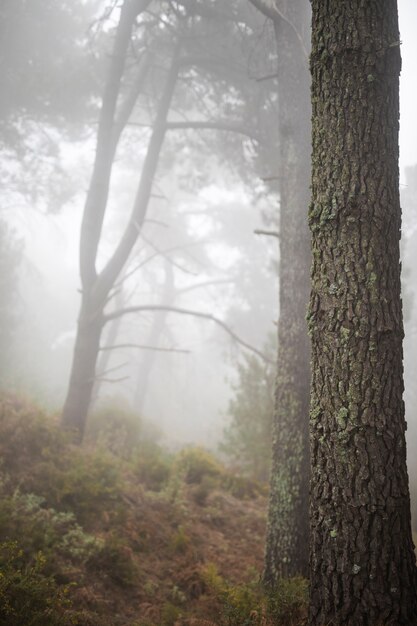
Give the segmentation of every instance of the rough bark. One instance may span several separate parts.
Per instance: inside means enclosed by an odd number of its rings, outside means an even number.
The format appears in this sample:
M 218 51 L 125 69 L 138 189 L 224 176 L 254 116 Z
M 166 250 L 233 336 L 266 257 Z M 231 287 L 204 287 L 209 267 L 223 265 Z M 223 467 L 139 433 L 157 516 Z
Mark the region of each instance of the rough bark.
M 410 527 L 410 508 L 406 462 L 403 392 L 403 329 L 400 290 L 399 242 L 401 221 L 398 188 L 398 141 L 400 52 L 396 0 L 352 0 L 348 2 L 313 0 L 313 32 L 311 61 L 313 116 L 312 202 L 310 209 L 313 261 L 309 325 L 312 342 L 311 441 L 312 468 L 311 497 L 310 624 L 314 626 L 333 625 L 364 626 L 417 624 L 416 566 Z
M 309 32 L 310 11 L 306 0 L 276 1 L 280 14 L 274 18 L 278 56 L 279 140 L 280 238 L 278 349 L 278 362 L 275 407 L 273 425 L 273 443 L 267 535 L 263 581 L 266 586 L 274 588 L 279 578 L 300 575 L 308 574 L 308 482 L 309 476 L 308 417 L 310 369 L 309 344 L 305 320 L 309 293 L 310 245 L 307 218 L 309 199 L 310 161 L 310 106 L 308 65 L 304 49 L 300 44 L 300 36 Z

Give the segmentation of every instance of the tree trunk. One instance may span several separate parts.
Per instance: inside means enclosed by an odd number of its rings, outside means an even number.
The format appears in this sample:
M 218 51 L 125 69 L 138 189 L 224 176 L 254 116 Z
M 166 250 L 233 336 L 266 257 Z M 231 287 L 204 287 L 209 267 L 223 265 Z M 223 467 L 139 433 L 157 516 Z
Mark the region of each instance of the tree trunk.
M 67 396 L 62 415 L 62 427 L 74 431 L 76 442 L 80 443 L 83 439 L 86 421 L 85 417 L 89 410 L 95 378 L 96 364 L 98 354 L 103 323 L 101 312 L 97 312 L 93 307 L 89 307 L 84 301 L 79 318 L 70 379 Z
M 279 578 L 300 575 L 308 576 L 308 488 L 309 466 L 308 441 L 308 416 L 310 369 L 309 346 L 305 318 L 308 300 L 310 269 L 310 245 L 307 218 L 309 199 L 310 161 L 310 106 L 308 64 L 303 40 L 309 29 L 310 10 L 306 0 L 288 0 L 276 2 L 282 16 L 274 16 L 278 61 L 279 133 L 280 147 L 278 169 L 280 196 L 280 240 L 278 351 L 278 363 L 273 431 L 273 447 L 267 536 L 263 582 L 273 589 Z
M 312 203 L 310 208 L 313 260 L 309 324 L 312 342 L 311 441 L 312 467 L 311 498 L 311 553 L 310 622 L 312 626 L 328 624 L 356 626 L 417 625 L 416 566 L 410 527 L 410 505 L 406 464 L 402 348 L 403 330 L 400 285 L 399 239 L 401 222 L 398 186 L 398 141 L 400 48 L 396 0 L 352 0 L 348 2 L 313 0 L 313 45 L 311 58 L 313 121 Z
M 62 427 L 79 430 L 79 440 L 83 438 L 93 386 L 93 380 L 90 385 L 90 369 L 94 365 L 93 379 L 94 379 L 101 332 L 103 324 L 99 327 L 98 337 L 95 336 L 96 328 L 91 330 L 95 341 L 89 338 L 87 329 L 91 327 L 90 318 L 85 318 L 83 311 L 88 311 L 105 322 L 111 319 L 103 314 L 110 291 L 123 268 L 137 240 L 147 212 L 153 184 L 165 135 L 167 119 L 178 76 L 179 66 L 180 43 L 176 43 L 172 60 L 160 99 L 145 159 L 143 164 L 137 191 L 129 221 L 113 254 L 98 275 L 96 271 L 96 259 L 107 201 L 112 166 L 116 145 L 124 126 L 135 103 L 134 99 L 128 98 L 130 112 L 123 106 L 120 114 L 124 121 L 123 125 L 115 117 L 117 99 L 114 95 L 115 84 L 120 85 L 124 65 L 113 57 L 108 83 L 105 90 L 105 97 L 112 97 L 112 108 L 103 102 L 103 107 L 107 112 L 105 119 L 101 114 L 98 133 L 96 160 L 83 218 L 80 245 L 80 270 L 83 290 L 80 319 L 77 334 L 70 381 L 62 416 Z M 126 37 L 130 38 L 132 24 L 126 20 L 133 15 L 131 6 L 146 6 L 150 0 L 127 0 L 123 5 L 114 49 L 120 48 L 126 55 L 127 47 Z M 107 126 L 110 122 L 111 112 L 113 117 L 113 132 L 108 132 Z M 94 358 L 90 353 L 94 344 L 96 351 Z M 84 354 L 88 362 L 84 365 L 81 359 Z M 98 163 L 106 163 L 106 167 L 99 167 Z M 82 397 L 83 401 L 75 401 L 78 396 Z M 120 41 L 123 33 L 123 47 Z M 114 72 L 119 75 L 116 81 Z M 86 373 L 89 378 L 84 379 Z
M 109 363 L 111 362 L 112 350 L 106 349 L 107 350 L 102 350 L 97 360 L 95 380 L 91 396 L 90 409 L 92 410 L 95 406 L 100 396 L 102 386 L 103 382 L 102 377 L 104 377 L 109 367 Z M 117 318 L 110 322 L 104 341 L 106 347 L 110 348 L 116 344 L 121 324 L 122 318 Z M 123 307 L 124 299 L 123 289 L 122 288 L 114 295 L 114 309 L 117 310 Z

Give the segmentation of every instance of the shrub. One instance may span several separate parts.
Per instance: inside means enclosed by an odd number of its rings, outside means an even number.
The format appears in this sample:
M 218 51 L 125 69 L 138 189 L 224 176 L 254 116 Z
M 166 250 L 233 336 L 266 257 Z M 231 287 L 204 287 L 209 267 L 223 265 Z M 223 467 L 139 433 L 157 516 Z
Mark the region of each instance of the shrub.
M 121 506 L 116 506 L 121 503 L 121 492 L 122 484 L 120 467 L 116 459 L 108 453 L 100 450 L 96 451 L 91 451 L 79 449 L 68 449 L 60 460 L 52 459 L 47 462 L 39 463 L 34 473 L 33 480 L 33 490 L 45 497 L 48 504 L 60 510 L 73 511 L 77 519 L 83 526 L 90 527 L 96 524 L 105 514 L 114 519 L 118 519 L 122 512 Z
M 87 562 L 87 567 L 91 570 L 98 571 L 104 573 L 112 582 L 121 587 L 132 587 L 137 583 L 138 577 L 138 569 L 133 559 L 131 548 L 125 542 L 118 538 L 114 537 L 110 537 L 102 544 L 101 548 L 94 553 Z
M 218 573 L 216 566 L 209 563 L 202 571 L 202 577 L 208 588 L 213 592 L 221 607 L 219 626 L 298 626 L 304 622 L 306 616 L 307 598 L 307 580 L 300 578 L 282 579 L 273 593 L 266 594 L 261 585 L 257 580 L 248 583 L 233 585 L 224 580 Z
M 302 623 L 306 616 L 307 611 L 308 591 L 308 583 L 306 579 L 299 577 L 280 580 L 274 593 L 269 595 L 268 600 L 268 613 L 274 621 L 277 626 L 295 626 Z
M 136 454 L 132 462 L 132 471 L 139 480 L 147 489 L 158 492 L 162 490 L 167 484 L 170 476 L 172 460 L 170 456 L 163 452 L 159 446 L 155 444 L 142 445 L 137 449 Z
M 68 598 L 68 587 L 59 587 L 51 576 L 46 576 L 43 572 L 45 564 L 45 558 L 39 553 L 31 564 L 24 563 L 23 552 L 14 541 L 0 544 L 0 624 L 6 626 L 65 626 L 80 623 L 74 614 L 70 610 L 71 604 Z
M 161 626 L 174 626 L 181 615 L 181 611 L 173 603 L 167 602 L 162 606 L 161 617 Z
M 32 556 L 41 550 L 47 560 L 56 562 L 57 555 L 78 563 L 84 562 L 98 548 L 98 542 L 90 535 L 86 534 L 76 521 L 75 516 L 71 513 L 58 512 L 54 509 L 45 507 L 45 499 L 34 494 L 23 494 L 16 492 L 11 496 L 3 496 L 0 502 L 0 535 L 9 541 L 19 540 L 20 547 L 27 556 Z
M 224 471 L 222 466 L 211 453 L 204 449 L 199 447 L 190 447 L 179 452 L 174 462 L 173 471 L 183 475 L 185 482 L 189 484 L 197 484 L 201 483 L 204 477 L 215 477 L 219 478 L 223 475 Z
M 186 553 L 191 542 L 190 538 L 186 534 L 183 527 L 179 525 L 179 527 L 172 537 L 171 540 L 171 548 L 174 554 L 184 554 Z
M 224 478 L 222 482 L 223 488 L 231 493 L 235 497 L 239 499 L 250 499 L 255 498 L 261 494 L 265 494 L 267 490 L 265 486 L 258 482 L 244 476 L 239 476 L 229 472 Z
M 53 419 L 48 418 L 35 406 L 16 396 L 9 394 L 0 394 L 0 451 L 1 467 L 4 473 L 8 473 L 16 483 L 24 486 L 26 482 L 31 480 L 33 467 L 39 460 L 54 457 L 59 459 L 68 442 L 68 436 L 60 431 Z

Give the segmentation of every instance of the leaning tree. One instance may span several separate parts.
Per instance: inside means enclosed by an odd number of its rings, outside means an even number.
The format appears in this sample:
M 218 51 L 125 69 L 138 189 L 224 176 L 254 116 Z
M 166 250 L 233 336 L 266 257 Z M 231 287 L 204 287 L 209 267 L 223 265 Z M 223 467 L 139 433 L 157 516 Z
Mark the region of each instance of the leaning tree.
M 417 624 L 417 577 L 410 523 L 410 507 L 406 459 L 403 387 L 402 317 L 399 246 L 401 221 L 399 195 L 398 143 L 400 48 L 396 0 L 353 0 L 349 2 L 312 0 L 313 22 L 311 63 L 313 119 L 312 200 L 309 215 L 312 238 L 313 265 L 309 325 L 312 342 L 311 439 L 312 444 L 310 625 L 328 624 L 358 626 Z

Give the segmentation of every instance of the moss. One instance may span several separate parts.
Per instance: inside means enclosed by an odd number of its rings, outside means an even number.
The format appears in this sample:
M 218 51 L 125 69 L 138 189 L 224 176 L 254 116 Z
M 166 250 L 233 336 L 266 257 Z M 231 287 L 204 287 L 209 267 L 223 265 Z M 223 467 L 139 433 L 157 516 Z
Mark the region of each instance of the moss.
M 341 336 L 342 344 L 344 344 L 345 345 L 348 341 L 351 334 L 351 330 L 343 326 L 341 328 Z
M 337 413 L 336 418 L 337 423 L 341 428 L 345 429 L 347 425 L 347 421 L 349 413 L 348 409 L 345 407 L 341 407 Z

